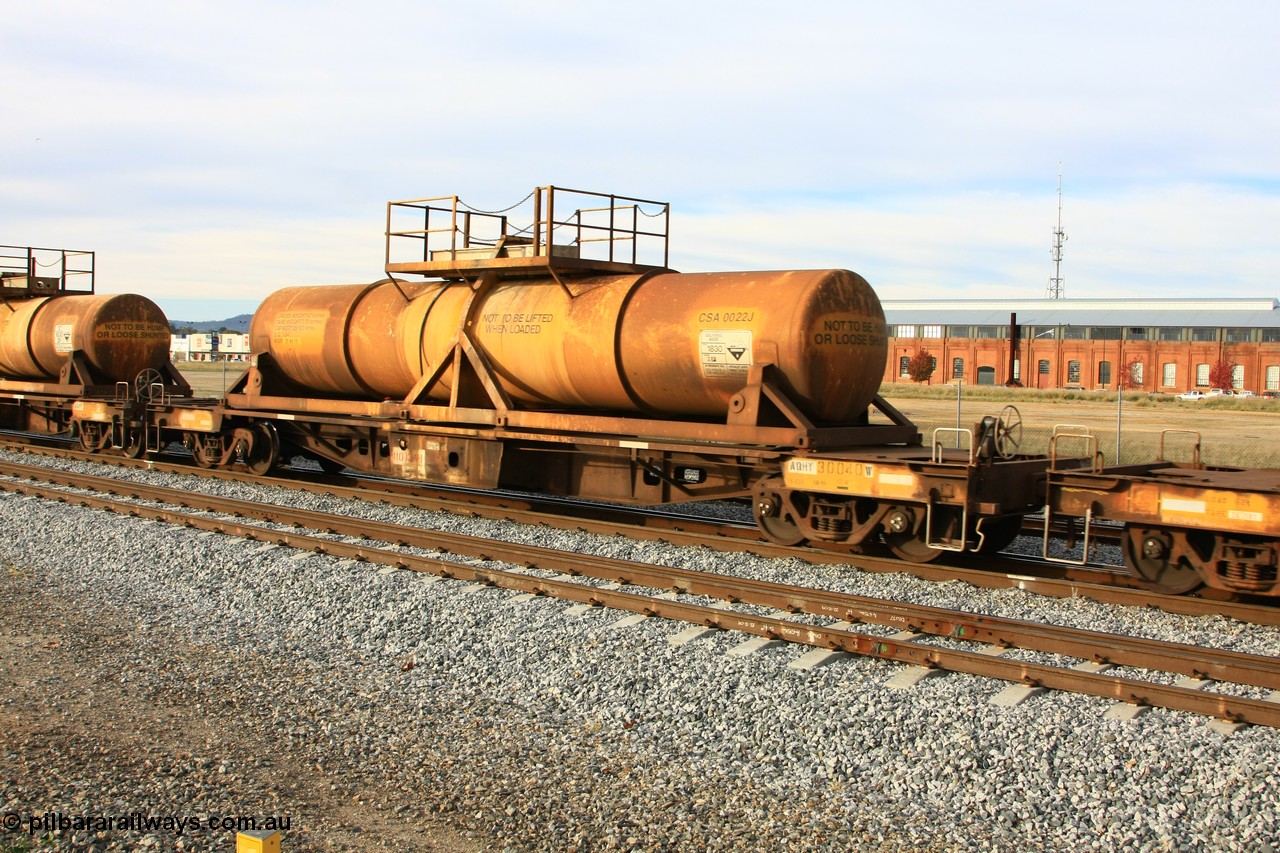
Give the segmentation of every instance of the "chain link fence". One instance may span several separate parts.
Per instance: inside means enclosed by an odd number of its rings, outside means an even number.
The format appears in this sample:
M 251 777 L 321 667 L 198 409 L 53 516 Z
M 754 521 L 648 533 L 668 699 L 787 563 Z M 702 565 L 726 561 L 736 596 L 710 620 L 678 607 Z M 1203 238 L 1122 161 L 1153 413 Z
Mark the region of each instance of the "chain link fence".
M 933 442 L 936 429 L 950 430 L 936 435 L 943 446 L 956 447 L 956 428 L 972 429 L 986 417 L 999 418 L 1010 427 L 1021 454 L 1048 455 L 1054 432 L 1092 435 L 1106 465 L 1143 463 L 1163 459 L 1179 462 L 1192 462 L 1199 442 L 1201 462 L 1215 467 L 1280 468 L 1280 400 L 1252 398 L 1181 402 L 1172 397 L 1127 393 L 1119 400 L 1116 392 L 1039 392 L 1034 390 L 975 387 L 930 388 L 927 394 L 899 386 L 885 386 L 880 393 L 918 426 L 927 446 Z M 1057 438 L 1058 455 L 1085 456 L 1091 443 L 1075 436 Z

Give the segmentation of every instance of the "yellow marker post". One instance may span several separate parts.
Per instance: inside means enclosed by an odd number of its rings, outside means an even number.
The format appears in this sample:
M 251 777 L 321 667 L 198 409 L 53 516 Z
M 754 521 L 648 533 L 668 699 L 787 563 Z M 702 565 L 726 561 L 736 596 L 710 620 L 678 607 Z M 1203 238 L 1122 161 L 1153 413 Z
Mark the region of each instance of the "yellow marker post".
M 281 847 L 281 835 L 279 831 L 253 830 L 238 832 L 236 838 L 236 853 L 280 853 Z

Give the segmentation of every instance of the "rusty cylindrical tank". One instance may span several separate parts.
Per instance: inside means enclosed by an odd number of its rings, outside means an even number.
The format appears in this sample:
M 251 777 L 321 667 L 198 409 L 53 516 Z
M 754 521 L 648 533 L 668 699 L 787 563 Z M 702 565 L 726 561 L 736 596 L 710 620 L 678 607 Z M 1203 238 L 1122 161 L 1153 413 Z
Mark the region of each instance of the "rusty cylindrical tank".
M 412 330 L 404 332 L 404 315 L 426 288 L 424 284 L 390 280 L 367 284 L 285 288 L 270 295 L 255 312 L 250 329 L 250 348 L 253 353 L 269 353 L 275 365 L 292 381 L 317 393 L 364 397 L 403 396 L 419 379 L 421 342 Z
M 447 356 L 456 331 L 470 317 L 469 335 L 484 352 L 508 395 L 532 407 L 590 409 L 724 417 L 731 397 L 745 386 L 751 364 L 772 363 L 779 367 L 787 391 L 810 417 L 819 422 L 845 422 L 864 412 L 879 387 L 887 351 L 883 312 L 873 290 L 859 275 L 845 270 L 605 276 L 571 281 L 566 288 L 549 279 L 503 283 L 483 292 L 468 312 L 472 291 L 461 283 L 384 281 L 373 284 L 283 289 L 269 296 L 255 314 L 250 334 L 252 351 L 271 354 L 274 365 L 290 380 L 321 395 L 401 397 Z M 448 393 L 454 372 L 450 369 L 430 392 L 438 398 Z
M 145 369 L 159 369 L 168 361 L 170 334 L 168 321 L 159 307 L 146 297 L 133 294 L 76 294 L 0 301 L 0 374 L 9 379 L 35 381 L 56 380 L 72 351 L 80 350 L 101 383 L 132 382 Z

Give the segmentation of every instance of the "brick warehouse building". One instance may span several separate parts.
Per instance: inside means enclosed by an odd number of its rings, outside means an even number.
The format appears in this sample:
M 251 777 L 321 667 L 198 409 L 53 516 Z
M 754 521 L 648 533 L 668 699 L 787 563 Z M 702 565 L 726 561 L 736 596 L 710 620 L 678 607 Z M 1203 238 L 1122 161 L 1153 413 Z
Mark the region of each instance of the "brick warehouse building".
M 1233 388 L 1255 392 L 1280 390 L 1280 302 L 1274 299 L 1228 299 L 886 300 L 882 303 L 888 324 L 889 356 L 884 383 L 911 383 L 905 364 L 924 347 L 937 362 L 928 384 L 949 384 L 959 379 L 968 384 L 1003 384 L 1012 378 L 1031 388 L 1116 389 L 1125 369 L 1131 374 L 1130 389 L 1172 393 L 1208 387 L 1211 367 L 1221 359 L 1232 364 Z M 1013 340 L 1010 335 L 1011 314 L 1016 315 Z

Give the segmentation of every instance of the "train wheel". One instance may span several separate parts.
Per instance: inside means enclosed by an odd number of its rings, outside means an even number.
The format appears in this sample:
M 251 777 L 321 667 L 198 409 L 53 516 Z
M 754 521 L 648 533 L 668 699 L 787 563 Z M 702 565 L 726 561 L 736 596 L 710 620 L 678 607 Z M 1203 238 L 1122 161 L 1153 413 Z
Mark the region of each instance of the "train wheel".
M 807 542 L 806 538 L 798 525 L 789 519 L 788 504 L 781 493 L 770 488 L 768 481 L 757 485 L 753 508 L 754 517 L 758 525 L 767 538 L 774 543 L 786 546 L 795 546 Z
M 935 561 L 943 555 L 944 551 L 929 547 L 925 540 L 926 529 L 923 520 L 917 520 L 917 516 L 910 509 L 894 508 L 887 513 L 883 525 L 883 538 L 892 553 L 900 559 L 915 563 L 927 563 Z
M 275 468 L 280 459 L 280 444 L 278 434 L 273 424 L 266 422 L 254 425 L 251 429 L 251 437 L 247 451 L 242 451 L 243 460 L 247 468 L 253 473 L 260 476 L 266 475 Z
M 884 535 L 885 541 L 892 553 L 900 559 L 914 563 L 927 563 L 935 561 L 945 554 L 943 550 L 932 548 L 927 545 L 921 535 L 914 533 L 901 534 L 886 532 Z
M 1187 558 L 1183 549 L 1179 548 L 1176 534 L 1168 531 L 1136 527 L 1126 528 L 1124 540 L 1124 552 L 1126 564 L 1143 580 L 1144 586 L 1155 591 L 1168 594 L 1180 594 L 1192 591 L 1203 584 L 1203 578 Z

